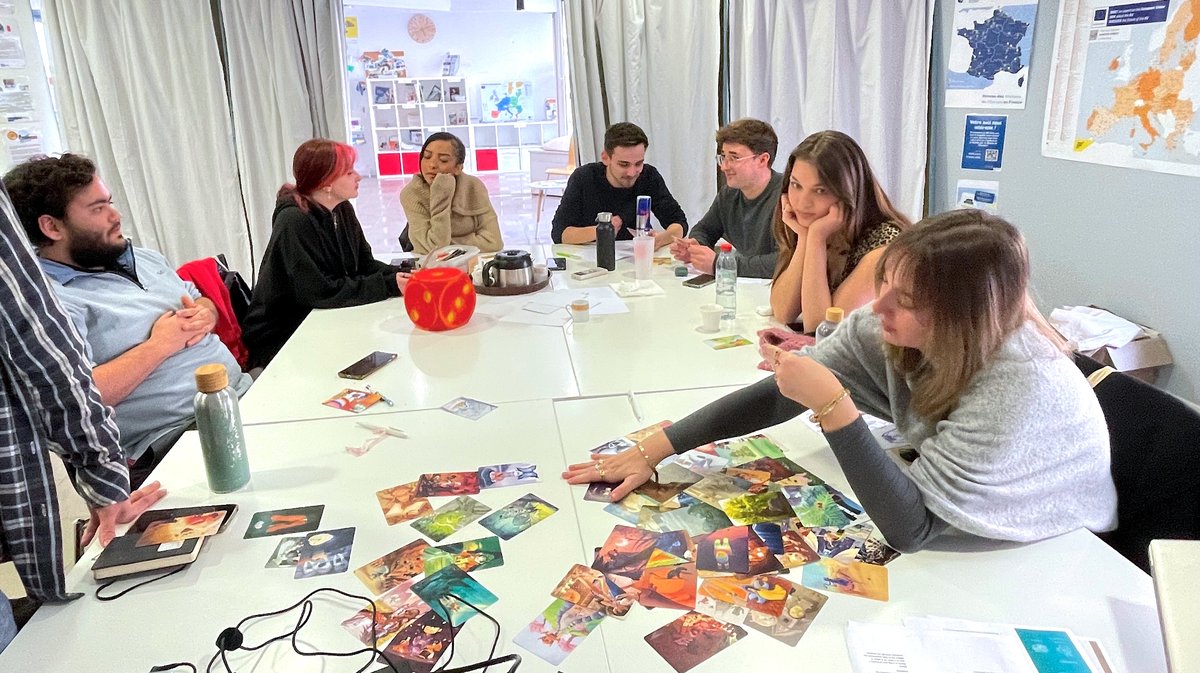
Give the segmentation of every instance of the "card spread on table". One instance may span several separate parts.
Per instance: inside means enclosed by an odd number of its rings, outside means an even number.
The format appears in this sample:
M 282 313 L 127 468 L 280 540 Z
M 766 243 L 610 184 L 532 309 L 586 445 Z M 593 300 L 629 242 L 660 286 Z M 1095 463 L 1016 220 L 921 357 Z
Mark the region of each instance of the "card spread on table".
M 300 579 L 346 572 L 349 568 L 355 528 L 348 527 L 333 530 L 310 533 L 304 537 L 294 575 L 295 579 Z
M 472 420 L 478 420 L 498 407 L 491 404 L 470 398 L 465 397 L 461 397 L 450 401 L 441 407 L 444 410 L 459 416 Z
M 441 473 L 429 473 L 420 475 L 417 481 L 416 495 L 420 497 L 427 497 L 469 495 L 479 494 L 480 490 L 479 475 L 475 472 L 445 472 Z
M 398 630 L 383 652 L 382 659 L 394 663 L 399 670 L 417 673 L 429 673 L 448 649 L 454 632 L 448 623 L 433 610 L 430 610 Z
M 209 512 L 182 516 L 167 520 L 157 521 L 151 523 L 137 540 L 136 546 L 147 546 L 175 542 L 217 534 L 226 514 L 222 509 Z
M 312 531 L 318 528 L 322 517 L 324 505 L 313 505 L 304 507 L 265 511 L 254 514 L 244 536 L 247 539 Z
M 484 611 L 499 599 L 472 577 L 455 566 L 451 565 L 413 584 L 412 591 L 432 607 L 433 611 L 456 627 L 478 614 L 468 603 Z
M 298 536 L 294 537 L 287 537 L 281 538 L 274 552 L 267 562 L 265 567 L 269 568 L 288 567 L 295 567 L 298 563 L 304 538 L 303 536 Z
M 382 649 L 396 632 L 429 611 L 430 607 L 419 597 L 412 593 L 411 589 L 414 579 L 402 582 L 372 601 L 374 610 L 369 607 L 360 610 L 348 619 L 342 622 L 342 626 L 364 645 L 372 645 L 372 629 L 374 629 L 375 646 Z
M 532 494 L 526 494 L 512 503 L 492 513 L 480 520 L 480 524 L 504 540 L 508 540 L 558 511 L 558 508 Z
M 720 350 L 743 346 L 753 345 L 751 341 L 739 335 L 726 336 L 709 339 L 704 340 L 704 343 L 714 350 Z
M 382 400 L 382 396 L 376 392 L 361 391 L 353 389 L 344 389 L 322 403 L 326 406 L 354 413 L 360 413 Z
M 843 563 L 833 559 L 824 558 L 817 562 L 804 566 L 802 572 L 802 582 L 804 586 L 815 589 L 847 594 L 882 601 L 888 601 L 888 572 L 886 567 L 859 562 Z
M 745 637 L 747 631 L 736 625 L 724 623 L 706 615 L 691 611 L 646 636 L 645 640 L 677 673 L 682 673 L 696 666 Z
M 449 565 L 453 565 L 466 572 L 481 570 L 502 566 L 504 561 L 498 537 L 492 536 L 469 541 L 425 548 L 422 552 L 424 572 L 428 577 Z
M 540 481 L 536 465 L 531 463 L 505 463 L 501 464 L 485 466 L 478 468 L 478 483 L 481 488 L 486 489 L 535 483 Z
M 358 568 L 354 572 L 355 576 L 375 595 L 384 593 L 422 573 L 424 568 L 423 552 L 429 545 L 423 540 L 418 539 Z
M 490 511 L 490 508 L 468 496 L 459 496 L 436 510 L 431 514 L 413 521 L 411 526 L 434 541 L 440 541 L 451 535 Z
M 434 510 L 428 500 L 417 495 L 418 482 L 414 481 L 375 492 L 388 525 L 392 525 L 430 514 Z
M 562 599 L 556 599 L 527 626 L 514 636 L 513 642 L 556 667 L 598 626 L 605 616 L 604 611 L 578 606 Z

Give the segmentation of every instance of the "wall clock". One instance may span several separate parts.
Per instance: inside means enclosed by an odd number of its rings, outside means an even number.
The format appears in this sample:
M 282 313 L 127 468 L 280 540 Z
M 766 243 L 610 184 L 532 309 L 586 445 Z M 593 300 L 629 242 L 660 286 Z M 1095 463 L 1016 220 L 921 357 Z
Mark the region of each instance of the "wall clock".
M 410 19 L 407 26 L 408 33 L 413 40 L 421 45 L 430 42 L 434 37 L 436 33 L 436 26 L 432 19 L 424 14 L 415 14 Z

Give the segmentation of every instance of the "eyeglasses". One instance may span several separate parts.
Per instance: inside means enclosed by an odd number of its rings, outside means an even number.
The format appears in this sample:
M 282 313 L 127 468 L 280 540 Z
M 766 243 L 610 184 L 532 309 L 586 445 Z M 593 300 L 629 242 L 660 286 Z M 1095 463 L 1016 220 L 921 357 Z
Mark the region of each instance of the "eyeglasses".
M 729 155 L 723 154 L 718 154 L 714 157 L 718 166 L 723 166 L 726 162 L 735 163 L 757 156 L 757 154 L 752 154 L 744 156 Z

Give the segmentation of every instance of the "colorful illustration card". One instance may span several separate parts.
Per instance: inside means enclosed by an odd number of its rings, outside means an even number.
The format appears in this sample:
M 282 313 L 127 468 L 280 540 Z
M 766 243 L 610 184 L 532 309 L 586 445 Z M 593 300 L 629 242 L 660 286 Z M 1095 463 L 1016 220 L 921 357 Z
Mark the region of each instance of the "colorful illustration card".
M 634 586 L 637 591 L 637 601 L 646 608 L 663 607 L 673 609 L 694 609 L 696 600 L 697 572 L 694 563 L 675 564 L 655 567 L 649 564 Z
M 664 460 L 659 464 L 658 471 L 659 481 L 662 483 L 683 483 L 689 485 L 696 483 L 702 479 L 704 475 L 697 473 L 674 461 Z
M 468 496 L 463 495 L 456 498 L 437 509 L 431 514 L 413 521 L 411 526 L 434 541 L 440 541 L 451 535 L 490 511 L 488 507 Z
M 899 551 L 886 544 L 875 532 L 866 538 L 857 553 L 856 560 L 875 565 L 885 565 L 901 555 Z
M 812 486 L 784 486 L 782 492 L 802 524 L 811 527 L 841 527 L 849 524 L 852 520 L 837 504 L 826 485 L 816 485 Z
M 743 470 L 766 471 L 769 475 L 768 482 L 779 482 L 800 473 L 804 473 L 804 469 L 793 461 L 785 457 L 780 458 L 762 457 L 739 465 L 738 468 Z
M 501 566 L 504 562 L 499 539 L 493 536 L 457 543 L 425 548 L 422 552 L 424 572 L 427 576 L 435 573 L 447 566 L 453 565 L 466 572 L 488 569 Z
M 422 573 L 424 569 L 423 552 L 429 545 L 423 540 L 418 539 L 356 569 L 353 574 L 375 595 L 383 594 Z
M 762 434 L 755 435 L 716 443 L 714 449 L 716 454 L 729 459 L 732 465 L 738 465 L 755 460 L 761 457 L 782 458 L 784 455 L 782 450 L 773 440 Z
M 474 495 L 480 493 L 480 481 L 477 472 L 459 472 L 429 473 L 420 475 L 417 481 L 416 494 L 419 497 Z
M 757 485 L 767 484 L 771 479 L 771 472 L 764 470 L 758 470 L 746 469 L 740 466 L 729 466 L 722 471 L 727 475 L 748 481 L 752 484 Z
M 729 465 L 729 460 L 714 453 L 709 453 L 698 450 L 691 450 L 677 456 L 674 460 L 674 464 L 700 475 L 707 475 L 719 472 Z
M 226 515 L 226 511 L 222 510 L 208 512 L 177 517 L 172 519 L 157 521 L 150 524 L 138 539 L 135 546 L 140 547 L 181 541 L 213 535 L 217 533 Z
M 744 606 L 719 600 L 711 596 L 700 593 L 698 588 L 695 611 L 715 618 L 723 622 L 731 624 L 743 624 L 750 611 Z
M 748 532 L 747 539 L 749 570 L 748 574 L 755 575 L 785 571 L 785 568 L 768 546 L 758 535 L 752 527 Z
M 388 524 L 393 525 L 432 513 L 432 507 L 427 499 L 420 497 L 416 493 L 418 482 L 414 481 L 376 492 L 376 496 Z
M 743 346 L 753 345 L 751 341 L 740 335 L 730 335 L 704 340 L 703 342 L 714 350 L 720 350 Z
M 748 530 L 746 526 L 731 526 L 695 539 L 697 568 L 704 571 L 727 572 L 744 574 L 749 572 L 748 543 Z
M 815 537 L 810 528 L 802 526 L 798 519 L 790 519 L 781 525 L 783 552 L 778 558 L 785 568 L 797 568 L 820 559 L 815 547 Z
M 644 508 L 657 506 L 654 500 L 636 493 L 630 493 L 620 501 L 611 503 L 604 507 L 605 511 L 629 523 L 637 525 L 641 521 L 640 514 Z
M 393 663 L 401 670 L 410 670 L 416 673 L 427 673 L 431 671 L 448 647 L 453 636 L 453 630 L 447 622 L 434 611 L 430 610 L 400 629 L 383 651 L 383 658 Z
M 643 440 L 673 424 L 670 420 L 665 420 L 626 434 L 625 437 L 632 442 L 636 443 Z
M 707 615 L 692 611 L 647 635 L 644 640 L 678 673 L 683 673 L 706 661 L 720 651 L 735 643 L 746 635 L 747 631 L 736 625 L 723 623 Z
M 254 514 L 243 538 L 248 539 L 313 531 L 318 528 L 323 514 L 324 505 L 315 505 L 305 507 L 259 512 Z
M 348 527 L 344 528 L 310 533 L 304 537 L 294 575 L 295 579 L 302 579 L 346 572 L 350 566 L 351 552 L 356 528 Z
M 499 509 L 480 520 L 480 525 L 492 532 L 504 540 L 509 540 L 558 511 L 558 508 L 532 494 L 526 494 L 512 503 Z
M 616 485 L 602 482 L 596 482 L 588 485 L 587 489 L 584 496 L 584 500 L 607 503 L 611 503 L 611 494 Z
M 343 389 L 322 403 L 326 406 L 354 413 L 361 413 L 381 400 L 382 396 L 376 392 L 370 392 L 351 389 Z
M 564 600 L 588 610 L 603 610 L 608 616 L 625 617 L 632 604 L 632 598 L 626 595 L 623 589 L 612 583 L 601 572 L 576 563 L 552 591 L 550 595 Z
M 497 597 L 485 588 L 469 575 L 455 566 L 451 565 L 411 585 L 412 591 L 432 607 L 432 611 L 450 622 L 456 628 L 478 613 L 469 604 L 485 610 L 497 601 Z
M 871 528 L 860 526 L 853 526 L 845 528 L 811 528 L 806 537 L 805 542 L 815 550 L 820 557 L 831 558 L 844 562 L 849 562 L 857 556 L 859 550 L 871 532 Z
M 833 559 L 822 559 L 818 562 L 809 564 L 803 567 L 802 576 L 803 585 L 810 588 L 852 595 L 882 601 L 888 601 L 888 573 L 886 567 L 859 562 L 843 563 Z
M 444 410 L 470 420 L 478 420 L 498 407 L 491 404 L 470 398 L 465 397 L 461 397 L 450 401 L 441 407 Z
M 477 468 L 478 482 L 481 488 L 486 489 L 534 483 L 540 481 L 536 465 L 531 463 L 507 463 Z
M 373 601 L 375 609 L 364 608 L 348 619 L 342 622 L 342 626 L 361 642 L 366 645 L 372 645 L 372 629 L 374 629 L 374 645 L 382 649 L 397 631 L 429 611 L 431 607 L 410 591 L 414 580 L 407 580 L 397 585 Z
M 286 537 L 281 539 L 272 555 L 268 560 L 265 567 L 269 568 L 288 567 L 295 567 L 299 561 L 301 548 L 303 545 L 304 536 L 297 536 L 295 537 Z
M 634 492 L 652 500 L 657 504 L 663 503 L 678 495 L 691 485 L 690 483 L 680 482 L 670 482 L 662 479 L 660 474 L 661 482 L 648 481 L 637 487 Z
M 803 586 L 792 584 L 782 613 L 776 617 L 766 612 L 749 611 L 743 623 L 747 626 L 763 633 L 788 646 L 795 646 L 811 624 L 816 615 L 828 600 L 827 596 Z
M 633 579 L 639 578 L 655 548 L 659 534 L 655 532 L 627 526 L 617 525 L 613 530 L 598 552 L 591 567 L 608 575 L 620 575 Z
M 694 537 L 702 536 L 713 531 L 731 526 L 732 522 L 723 511 L 704 502 L 697 502 L 686 507 L 655 514 L 654 519 L 657 526 L 662 530 L 682 530 Z
M 604 455 L 613 455 L 635 446 L 634 442 L 625 437 L 620 437 L 604 443 L 590 450 L 590 454 L 594 457 Z
M 721 501 L 739 496 L 747 492 L 751 486 L 750 482 L 734 477 L 720 473 L 707 475 L 698 482 L 688 487 L 684 492 L 714 507 L 720 508 Z
M 785 496 L 779 492 L 770 491 L 762 494 L 752 494 L 748 493 L 720 501 L 720 507 L 735 524 L 746 525 L 763 522 L 781 521 L 791 518 L 795 515 Z
M 572 604 L 562 599 L 556 599 L 526 627 L 514 636 L 513 642 L 556 667 L 592 632 L 605 616 L 602 610 L 593 610 Z

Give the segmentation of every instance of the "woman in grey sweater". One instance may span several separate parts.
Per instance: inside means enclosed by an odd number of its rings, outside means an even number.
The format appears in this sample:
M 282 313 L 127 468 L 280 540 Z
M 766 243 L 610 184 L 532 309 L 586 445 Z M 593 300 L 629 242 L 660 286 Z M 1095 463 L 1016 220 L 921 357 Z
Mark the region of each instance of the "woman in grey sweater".
M 977 211 L 964 209 L 928 218 L 895 239 L 881 259 L 876 272 L 876 299 L 871 308 L 853 312 L 831 337 L 797 355 L 767 346 L 763 355 L 774 364 L 775 376 L 720 399 L 617 456 L 570 466 L 564 475 L 572 484 L 598 480 L 622 483 L 612 491 L 615 501 L 652 476 L 652 466 L 671 455 L 723 438 L 749 433 L 787 420 L 811 408 L 857 497 L 889 543 L 902 551 L 916 551 L 947 531 L 998 540 L 1035 541 L 1083 527 L 1099 532 L 1115 527 L 1116 495 L 1110 472 L 1108 435 L 1103 414 L 1086 380 L 1063 351 L 1062 344 L 1028 297 L 1028 256 L 1021 234 L 1005 220 Z M 879 447 L 859 411 L 892 420 L 921 456 L 909 467 L 899 466 Z

